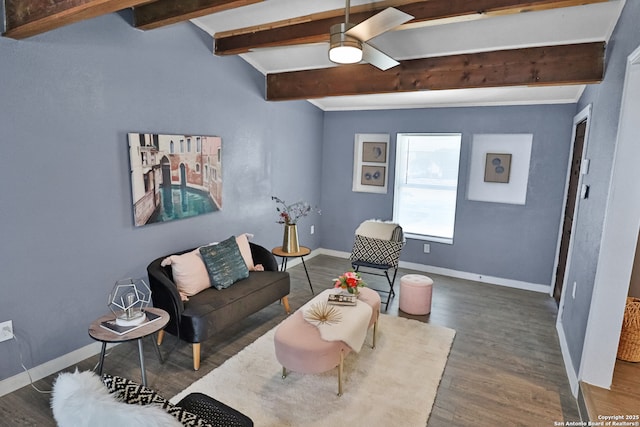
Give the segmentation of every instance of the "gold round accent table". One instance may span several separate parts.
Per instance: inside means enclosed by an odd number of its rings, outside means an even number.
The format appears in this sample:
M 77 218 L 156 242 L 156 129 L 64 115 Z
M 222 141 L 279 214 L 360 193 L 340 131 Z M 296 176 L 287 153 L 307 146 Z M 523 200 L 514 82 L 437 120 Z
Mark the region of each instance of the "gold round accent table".
M 285 272 L 287 268 L 287 262 L 289 258 L 300 258 L 302 262 L 305 272 L 312 294 L 315 295 L 309 275 L 304 259 L 304 256 L 310 255 L 311 251 L 310 248 L 304 246 L 300 246 L 300 250 L 297 252 L 285 252 L 281 246 L 272 249 L 272 254 L 282 258 L 280 270 Z

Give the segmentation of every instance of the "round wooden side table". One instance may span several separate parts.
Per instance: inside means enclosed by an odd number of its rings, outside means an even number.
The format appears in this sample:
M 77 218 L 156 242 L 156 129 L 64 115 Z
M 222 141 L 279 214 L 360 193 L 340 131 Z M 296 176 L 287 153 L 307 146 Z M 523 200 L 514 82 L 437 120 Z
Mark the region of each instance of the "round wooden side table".
M 102 323 L 115 320 L 115 316 L 112 314 L 105 315 L 95 320 L 89 327 L 89 335 L 96 340 L 102 342 L 102 346 L 98 370 L 100 377 L 102 374 L 107 343 L 116 343 L 137 340 L 142 378 L 142 384 L 146 386 L 146 375 L 142 339 L 157 332 L 165 327 L 171 318 L 168 313 L 160 308 L 149 307 L 144 310 L 153 315 L 160 316 L 150 321 L 123 334 L 119 334 L 103 326 Z M 161 363 L 163 360 L 156 341 L 152 340 Z
M 302 246 L 301 245 L 298 252 L 285 252 L 282 246 L 272 248 L 272 255 L 278 256 L 282 258 L 281 266 L 280 271 L 286 271 L 287 267 L 287 262 L 289 258 L 301 258 L 302 262 L 305 272 L 312 294 L 315 295 L 308 272 L 304 259 L 304 256 L 310 255 L 311 251 L 310 248 Z

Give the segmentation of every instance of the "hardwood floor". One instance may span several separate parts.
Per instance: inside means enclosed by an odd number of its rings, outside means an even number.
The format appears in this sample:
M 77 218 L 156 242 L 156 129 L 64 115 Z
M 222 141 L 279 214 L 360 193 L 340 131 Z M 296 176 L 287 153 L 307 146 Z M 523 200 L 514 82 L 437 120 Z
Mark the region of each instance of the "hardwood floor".
M 496 425 L 551 426 L 560 421 L 580 421 L 576 402 L 571 394 L 562 359 L 555 327 L 556 308 L 554 300 L 548 295 L 455 279 L 429 274 L 434 281 L 434 286 L 431 315 L 411 316 L 398 311 L 398 296 L 390 304 L 387 313 L 452 328 L 457 332 L 449 358 L 428 423 L 429 427 L 460 425 L 492 426 Z M 284 308 L 279 304 L 274 304 L 202 344 L 201 370 L 192 371 L 191 347 L 187 343 L 178 342 L 164 364 L 160 364 L 149 341 L 144 341 L 148 385 L 169 398 L 224 362 L 284 319 Z M 55 426 L 49 406 L 49 395 L 39 393 L 29 386 L 0 398 L 0 426 Z M 140 375 L 137 347 L 133 342 L 111 348 L 105 362 L 105 372 L 139 381 Z M 350 268 L 348 260 L 321 255 L 306 261 L 316 293 L 331 286 L 331 279 Z M 312 297 L 302 264 L 289 269 L 292 279 L 292 288 L 289 300 L 293 311 Z M 78 364 L 80 370 L 94 369 L 99 358 L 95 356 Z M 167 335 L 161 348 L 165 357 L 175 344 L 174 337 Z M 50 391 L 55 374 L 35 383 L 38 388 Z M 384 278 L 363 275 L 370 287 L 382 286 Z M 401 268 L 395 285 L 398 290 L 400 275 L 418 272 Z M 221 400 L 225 399 L 222 391 L 211 394 Z
M 616 360 L 613 379 L 610 390 L 597 387 L 586 383 L 582 383 L 581 387 L 586 406 L 587 415 L 589 419 L 594 422 L 599 421 L 599 416 L 621 415 L 632 417 L 631 421 L 640 421 L 640 419 L 634 417 L 640 417 L 640 363 L 636 363 Z

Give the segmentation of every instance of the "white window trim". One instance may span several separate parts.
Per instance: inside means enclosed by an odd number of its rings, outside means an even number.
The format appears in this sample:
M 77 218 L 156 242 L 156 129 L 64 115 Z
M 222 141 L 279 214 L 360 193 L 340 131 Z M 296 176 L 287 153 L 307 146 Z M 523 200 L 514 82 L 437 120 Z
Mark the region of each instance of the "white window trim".
M 426 241 L 437 243 L 450 244 L 451 246 L 454 242 L 454 238 L 447 238 L 434 236 L 417 234 L 413 233 L 404 233 L 405 239 L 411 239 L 415 240 Z

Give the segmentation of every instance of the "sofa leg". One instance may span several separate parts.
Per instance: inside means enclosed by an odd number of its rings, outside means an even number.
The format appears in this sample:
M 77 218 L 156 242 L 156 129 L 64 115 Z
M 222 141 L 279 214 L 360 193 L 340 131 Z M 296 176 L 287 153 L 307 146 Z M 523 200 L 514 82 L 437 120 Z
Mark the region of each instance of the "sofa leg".
M 290 308 L 288 300 L 288 296 L 284 296 L 281 300 L 282 303 L 284 307 L 287 314 L 290 314 Z
M 200 366 L 200 354 L 201 344 L 199 343 L 193 343 L 192 349 L 193 355 L 193 367 L 195 371 L 199 370 Z
M 157 345 L 161 345 L 163 341 L 165 331 L 162 329 L 163 330 L 158 331 L 157 336 Z

